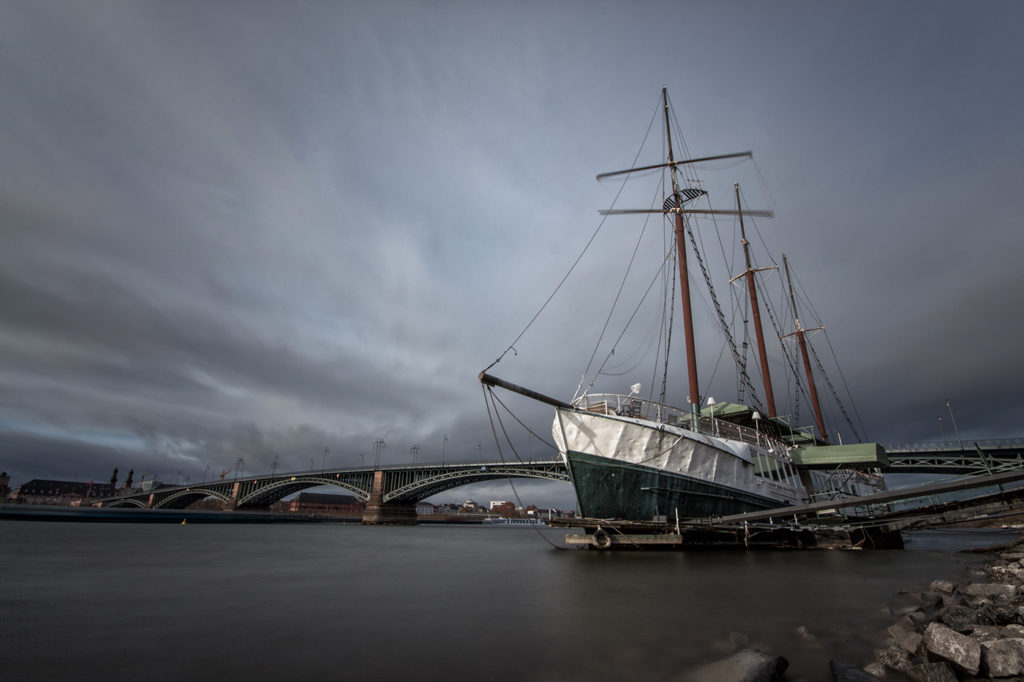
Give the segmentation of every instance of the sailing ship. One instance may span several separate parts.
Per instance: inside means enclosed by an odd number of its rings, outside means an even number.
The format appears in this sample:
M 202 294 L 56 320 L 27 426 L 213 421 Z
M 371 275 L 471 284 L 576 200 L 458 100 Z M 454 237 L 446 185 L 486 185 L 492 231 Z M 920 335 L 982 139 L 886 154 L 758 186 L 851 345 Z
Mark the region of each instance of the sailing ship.
M 884 451 L 877 444 L 831 445 L 828 441 L 805 338 L 810 330 L 801 328 L 788 263 L 784 260 L 798 342 L 816 422 L 815 428 L 794 428 L 777 414 L 760 312 L 756 279 L 743 217 L 771 217 L 771 212 L 741 208 L 739 188 L 736 184 L 736 209 L 697 208 L 708 195 L 698 181 L 683 177 L 682 169 L 701 163 L 751 157 L 749 152 L 677 160 L 674 155 L 668 94 L 663 88 L 666 159 L 661 163 L 602 174 L 597 179 L 658 171 L 668 175 L 663 205 L 650 209 L 606 210 L 602 214 L 661 213 L 671 220 L 675 248 L 668 251 L 676 264 L 687 360 L 688 392 L 686 408 L 673 407 L 660 399 L 640 397 L 640 384 L 632 385 L 629 394 L 595 394 L 585 390 L 567 403 L 488 374 L 501 357 L 479 375 L 483 385 L 511 390 L 555 407 L 552 431 L 555 444 L 568 469 L 583 517 L 642 521 L 717 517 L 875 492 L 885 487 L 881 476 L 869 470 L 884 464 Z M 698 216 L 737 215 L 747 269 L 733 280 L 744 278 L 756 335 L 759 364 L 765 390 L 764 406 L 702 400 L 698 383 L 687 243 L 690 222 Z

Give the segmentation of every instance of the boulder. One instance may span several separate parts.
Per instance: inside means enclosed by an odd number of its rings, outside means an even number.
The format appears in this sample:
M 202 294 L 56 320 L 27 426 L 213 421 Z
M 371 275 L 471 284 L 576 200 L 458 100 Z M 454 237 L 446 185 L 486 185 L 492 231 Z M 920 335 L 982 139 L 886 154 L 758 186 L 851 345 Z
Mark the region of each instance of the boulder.
M 1017 586 L 1003 583 L 971 583 L 961 588 L 961 593 L 970 596 L 979 597 L 1009 599 L 1017 595 L 1019 590 Z
M 829 664 L 833 682 L 877 682 L 878 677 L 851 663 L 839 660 L 831 660 Z
M 901 623 L 896 623 L 888 628 L 887 631 L 897 646 L 913 655 L 917 654 L 922 644 L 923 638 L 916 630 Z
M 941 580 L 935 580 L 930 585 L 929 591 L 941 593 L 951 593 L 955 592 L 956 588 L 955 584 L 949 581 Z
M 995 623 L 998 625 L 1024 624 L 1024 609 L 1019 606 L 1008 606 L 995 609 L 993 618 Z
M 993 621 L 985 622 L 984 618 L 979 618 L 979 614 L 975 609 L 965 606 L 954 606 L 941 610 L 937 615 L 938 621 L 955 630 L 962 632 L 969 632 L 977 625 L 981 624 L 986 625 L 994 625 Z
M 898 671 L 902 671 L 907 669 L 912 666 L 909 654 L 905 651 L 899 648 L 891 648 L 884 650 L 876 650 L 875 655 L 876 661 L 885 667 Z
M 925 609 L 934 608 L 940 605 L 942 601 L 942 595 L 935 592 L 900 592 L 918 603 Z
M 982 642 L 982 665 L 990 677 L 998 678 L 1024 675 L 1024 638 L 1010 638 Z
M 970 631 L 970 635 L 975 639 L 981 642 L 993 641 L 1005 638 L 1006 636 L 1004 627 L 999 626 L 981 625 L 977 625 Z
M 788 660 L 780 656 L 772 656 L 756 649 L 744 649 L 727 658 L 701 667 L 684 676 L 686 682 L 779 682 L 788 666 Z
M 1024 625 L 1018 624 L 1009 624 L 1003 627 L 1003 629 L 1006 637 L 1015 638 L 1024 638 Z
M 958 677 L 952 668 L 946 662 L 933 662 L 914 666 L 905 671 L 906 676 L 915 682 L 958 682 Z
M 938 621 L 959 632 L 968 632 L 978 625 L 996 625 L 996 610 L 989 604 L 983 604 L 977 607 L 963 606 L 953 606 L 943 609 L 936 614 Z
M 971 675 L 976 675 L 980 667 L 981 653 L 981 644 L 975 640 L 952 629 L 940 623 L 932 622 L 926 629 L 924 634 L 923 643 L 931 659 L 940 659 L 951 663 L 954 667 Z
M 904 616 L 902 620 L 905 624 L 916 630 L 923 630 L 923 628 L 929 622 L 927 616 L 921 611 L 915 611 Z
M 878 679 L 885 679 L 887 675 L 886 668 L 884 665 L 876 661 L 864 667 L 864 670 Z

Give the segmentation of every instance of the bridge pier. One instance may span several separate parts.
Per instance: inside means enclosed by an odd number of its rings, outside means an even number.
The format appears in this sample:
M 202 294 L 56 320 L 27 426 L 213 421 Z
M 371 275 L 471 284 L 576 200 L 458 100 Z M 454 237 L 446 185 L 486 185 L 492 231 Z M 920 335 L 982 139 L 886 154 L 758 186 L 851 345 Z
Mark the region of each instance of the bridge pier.
M 362 520 L 363 525 L 417 525 L 416 507 L 415 503 L 384 503 L 383 498 L 383 490 L 384 472 L 379 470 L 374 472 L 370 497 L 364 509 Z

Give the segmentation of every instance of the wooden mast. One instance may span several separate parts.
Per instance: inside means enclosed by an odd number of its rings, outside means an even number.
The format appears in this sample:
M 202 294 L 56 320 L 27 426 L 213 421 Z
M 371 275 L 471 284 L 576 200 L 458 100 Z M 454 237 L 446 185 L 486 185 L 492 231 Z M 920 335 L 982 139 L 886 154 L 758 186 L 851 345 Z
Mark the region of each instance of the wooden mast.
M 806 330 L 802 329 L 798 314 L 786 254 L 782 255 L 786 273 L 788 288 L 796 326 L 796 330 L 793 334 L 797 336 L 810 392 L 814 411 L 816 424 L 821 440 L 828 441 L 828 434 L 825 429 L 823 417 L 807 349 L 805 337 Z
M 689 384 L 690 421 L 692 430 L 697 431 L 700 397 L 698 380 L 688 272 L 685 229 L 682 213 L 678 212 L 674 215 L 675 234 L 681 291 L 682 308 Z M 671 182 L 673 195 L 680 204 L 682 203 L 676 177 L 676 167 L 673 154 L 667 88 L 663 86 L 664 115 Z
M 768 417 L 775 418 L 777 414 L 764 337 L 758 300 L 757 290 L 751 260 L 748 240 L 746 239 L 739 190 L 739 183 L 734 184 L 741 236 L 745 259 L 746 269 L 745 274 L 755 330 L 762 376 L 766 394 Z

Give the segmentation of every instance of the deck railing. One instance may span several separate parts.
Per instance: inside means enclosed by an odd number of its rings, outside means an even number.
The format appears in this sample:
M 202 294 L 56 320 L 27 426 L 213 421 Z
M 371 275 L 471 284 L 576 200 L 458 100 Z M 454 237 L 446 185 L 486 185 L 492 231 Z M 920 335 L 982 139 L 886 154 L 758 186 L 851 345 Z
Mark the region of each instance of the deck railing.
M 690 429 L 690 413 L 681 409 L 633 396 L 614 394 L 587 394 L 576 400 L 573 405 L 578 408 L 597 413 L 638 418 Z M 735 440 L 764 447 L 781 459 L 788 460 L 788 448 L 782 441 L 758 430 L 736 424 L 713 417 L 699 416 L 697 431 L 702 434 Z

